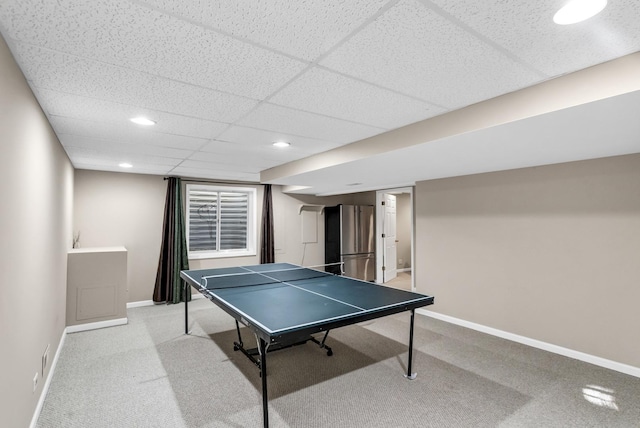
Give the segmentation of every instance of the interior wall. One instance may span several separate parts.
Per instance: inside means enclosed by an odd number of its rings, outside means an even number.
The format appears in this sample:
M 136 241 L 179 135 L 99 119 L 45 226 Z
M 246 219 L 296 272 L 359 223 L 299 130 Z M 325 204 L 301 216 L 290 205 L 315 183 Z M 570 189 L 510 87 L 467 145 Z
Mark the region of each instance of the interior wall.
M 74 222 L 74 234 L 79 234 L 79 248 L 122 246 L 127 248 L 127 302 L 133 302 L 151 300 L 154 288 L 160 250 L 167 183 L 162 176 L 83 170 L 75 170 Z
M 349 198 L 349 197 L 353 198 L 351 202 L 344 202 L 345 204 L 350 203 L 356 205 L 370 205 L 375 206 L 376 202 L 376 191 L 370 191 L 368 192 L 364 192 L 356 193 L 349 195 L 343 195 L 342 198 Z
M 446 315 L 632 366 L 640 368 L 640 341 L 635 340 L 640 322 L 640 286 L 640 154 L 422 182 L 416 185 L 416 290 L 435 296 L 435 303 L 429 309 Z
M 0 145 L 0 194 L 3 198 L 0 213 L 0 234 L 2 241 L 0 248 L 0 335 L 1 339 L 0 364 L 0 405 L 1 425 L 9 427 L 27 427 L 32 419 L 65 328 L 66 284 L 66 257 L 72 238 L 73 168 L 3 39 L 0 37 Z M 47 368 L 42 371 L 42 356 L 49 345 Z M 35 392 L 33 388 L 34 374 L 38 382 Z
M 318 197 L 307 195 L 299 195 L 283 193 L 282 186 L 273 185 L 272 190 L 272 197 L 274 217 L 275 262 L 285 262 L 309 266 L 324 264 L 324 215 L 321 207 L 339 204 L 353 204 L 356 199 L 367 199 L 367 194 L 355 194 L 326 197 Z M 190 269 L 226 267 L 232 266 L 258 264 L 260 263 L 259 246 L 258 242 L 256 256 L 231 257 L 208 259 L 190 259 Z M 263 185 L 257 185 L 257 201 L 258 237 L 261 237 L 260 222 L 262 217 Z M 315 239 L 308 242 L 303 242 L 303 220 L 308 231 L 310 226 L 315 226 Z M 301 205 L 307 208 L 305 213 L 301 212 Z
M 324 245 L 325 233 L 325 220 L 323 211 L 319 209 L 315 214 L 307 213 L 317 218 L 317 241 L 304 243 L 302 237 L 302 226 L 303 220 L 300 210 L 300 205 L 333 206 L 340 204 L 363 205 L 375 205 L 375 192 L 364 192 L 332 196 L 318 197 L 307 195 L 283 194 L 280 186 L 274 186 L 274 211 L 275 217 L 274 232 L 276 236 L 276 262 L 288 262 L 308 266 L 321 265 L 325 263 Z
M 80 233 L 80 247 L 100 247 L 124 245 L 128 251 L 128 302 L 148 301 L 152 298 L 160 249 L 164 206 L 166 194 L 166 182 L 162 176 L 80 170 L 75 172 L 74 233 Z M 281 186 L 273 186 L 274 230 L 277 262 L 289 262 L 310 266 L 324 263 L 324 217 L 320 209 L 316 213 L 317 241 L 304 244 L 302 240 L 302 217 L 299 207 L 304 204 L 321 206 L 342 203 L 353 203 L 358 198 L 367 199 L 367 194 L 358 194 L 327 197 L 299 196 L 282 193 Z M 190 269 L 256 264 L 260 263 L 258 245 L 256 256 L 249 256 L 207 259 L 190 259 Z M 258 237 L 262 213 L 263 186 L 257 184 L 257 203 Z
M 354 204 L 353 195 L 325 197 L 318 197 L 302 195 L 294 195 L 282 193 L 282 186 L 273 186 L 274 226 L 276 258 L 276 262 L 286 262 L 308 266 L 320 265 L 325 263 L 324 244 L 325 235 L 324 214 L 321 208 L 316 211 L 312 210 L 305 214 L 300 213 L 300 206 L 305 205 L 320 207 L 341 204 Z M 303 218 L 306 214 L 307 227 L 309 218 L 315 219 L 317 238 L 315 242 L 311 239 L 307 242 L 303 242 Z

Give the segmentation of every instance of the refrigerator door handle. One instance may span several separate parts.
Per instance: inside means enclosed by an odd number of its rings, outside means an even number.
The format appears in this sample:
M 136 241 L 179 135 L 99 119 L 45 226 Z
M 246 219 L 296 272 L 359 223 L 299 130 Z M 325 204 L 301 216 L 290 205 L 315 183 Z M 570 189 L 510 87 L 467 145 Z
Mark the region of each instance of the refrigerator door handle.
M 360 210 L 358 206 L 356 206 L 355 209 L 355 225 L 354 229 L 355 235 L 356 250 L 357 252 L 361 251 L 360 238 L 360 217 L 359 219 L 360 214 Z

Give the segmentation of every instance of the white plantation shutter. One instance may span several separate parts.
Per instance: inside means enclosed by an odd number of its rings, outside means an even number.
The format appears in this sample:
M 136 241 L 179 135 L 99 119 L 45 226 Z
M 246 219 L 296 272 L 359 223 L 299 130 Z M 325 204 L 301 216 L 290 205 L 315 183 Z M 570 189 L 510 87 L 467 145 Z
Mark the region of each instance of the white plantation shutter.
M 220 250 L 230 250 L 246 248 L 247 244 L 248 205 L 248 194 L 243 193 L 220 192 Z
M 217 249 L 217 231 L 218 209 L 218 193 L 204 190 L 191 190 L 188 195 L 189 211 L 188 246 L 189 251 L 209 251 Z
M 233 188 L 199 185 L 187 185 L 187 240 L 190 257 L 214 257 L 243 255 L 254 252 L 255 231 L 255 215 L 254 211 L 256 192 L 254 188 Z

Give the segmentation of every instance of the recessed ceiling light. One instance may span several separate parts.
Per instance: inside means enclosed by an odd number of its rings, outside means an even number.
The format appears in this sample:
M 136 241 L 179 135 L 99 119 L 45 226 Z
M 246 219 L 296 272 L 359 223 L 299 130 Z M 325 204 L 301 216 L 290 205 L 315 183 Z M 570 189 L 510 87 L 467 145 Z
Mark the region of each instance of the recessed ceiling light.
M 132 168 L 133 165 L 129 163 L 124 162 L 119 164 L 119 167 L 124 168 Z
M 131 118 L 130 121 L 132 121 L 134 123 L 141 125 L 149 126 L 157 124 L 156 123 L 156 122 L 147 118 L 141 117 L 137 117 L 135 118 Z
M 282 141 L 277 141 L 279 142 L 275 142 L 274 141 L 273 146 L 280 148 L 283 148 L 291 146 L 290 145 L 290 143 Z
M 553 19 L 556 24 L 563 25 L 567 25 L 577 23 L 588 19 L 594 16 L 603 10 L 607 4 L 607 0 L 571 0 L 556 13 Z

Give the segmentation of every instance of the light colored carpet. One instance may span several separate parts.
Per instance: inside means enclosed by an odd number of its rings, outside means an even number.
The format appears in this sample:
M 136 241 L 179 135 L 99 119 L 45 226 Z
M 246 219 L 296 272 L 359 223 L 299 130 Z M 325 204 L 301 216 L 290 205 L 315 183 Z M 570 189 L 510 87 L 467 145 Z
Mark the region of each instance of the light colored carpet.
M 389 286 L 395 288 L 411 291 L 411 275 L 412 275 L 411 271 L 401 271 L 403 272 L 398 272 L 396 278 L 393 279 L 385 283 L 384 285 Z
M 408 312 L 332 331 L 327 342 L 335 352 L 331 357 L 312 343 L 268 354 L 268 372 L 270 427 L 640 427 L 640 379 L 421 316 L 416 316 L 414 368 L 419 377 L 413 381 L 405 380 L 409 317 Z M 184 305 L 140 307 L 128 310 L 129 325 L 71 334 L 66 338 L 37 427 L 109 427 L 262 427 L 261 391 L 258 370 L 242 353 L 232 351 L 236 328 L 232 318 L 203 298 L 189 304 L 191 335 L 184 335 Z M 245 345 L 256 339 L 243 330 Z

